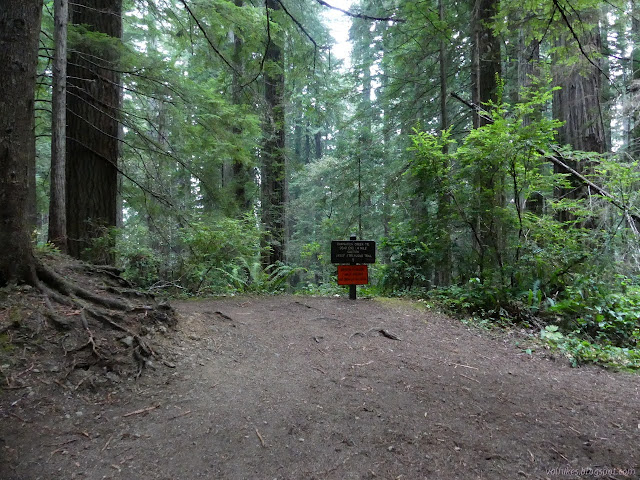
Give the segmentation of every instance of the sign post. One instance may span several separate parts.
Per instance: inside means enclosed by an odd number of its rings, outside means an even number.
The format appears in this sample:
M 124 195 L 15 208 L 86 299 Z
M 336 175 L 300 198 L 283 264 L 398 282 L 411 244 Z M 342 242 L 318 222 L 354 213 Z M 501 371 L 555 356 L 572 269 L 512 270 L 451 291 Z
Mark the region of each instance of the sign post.
M 337 267 L 338 271 L 338 285 L 349 285 L 349 298 L 355 300 L 356 298 L 356 285 L 361 285 L 368 284 L 368 266 L 365 264 L 375 263 L 375 241 L 358 241 L 355 235 L 352 235 L 349 241 L 331 241 L 331 262 L 339 264 Z

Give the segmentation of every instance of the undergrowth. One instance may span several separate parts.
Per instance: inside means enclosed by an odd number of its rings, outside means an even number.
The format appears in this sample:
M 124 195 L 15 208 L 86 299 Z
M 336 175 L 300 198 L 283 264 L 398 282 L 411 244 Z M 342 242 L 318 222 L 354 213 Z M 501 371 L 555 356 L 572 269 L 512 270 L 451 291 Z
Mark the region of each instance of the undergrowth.
M 436 304 L 447 313 L 460 318 L 466 318 L 476 325 L 487 328 L 520 326 L 537 333 L 539 339 L 549 347 L 567 356 L 574 367 L 583 364 L 596 364 L 607 367 L 634 370 L 640 370 L 640 286 L 636 284 L 634 279 L 619 275 L 608 282 L 596 281 L 592 279 L 576 276 L 570 286 L 552 296 L 546 296 L 534 285 L 529 291 L 516 293 L 483 286 L 479 281 L 470 281 L 467 285 L 433 289 L 424 294 L 425 300 Z

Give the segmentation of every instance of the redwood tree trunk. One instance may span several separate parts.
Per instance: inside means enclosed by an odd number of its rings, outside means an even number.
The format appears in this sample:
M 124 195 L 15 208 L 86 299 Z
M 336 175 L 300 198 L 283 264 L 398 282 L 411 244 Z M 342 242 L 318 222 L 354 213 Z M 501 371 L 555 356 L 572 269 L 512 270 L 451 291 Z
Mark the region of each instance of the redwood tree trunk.
M 90 253 L 85 250 L 96 240 L 104 236 L 107 228 L 117 226 L 117 207 L 119 132 L 118 118 L 121 99 L 120 79 L 117 70 L 118 48 L 114 45 L 96 47 L 90 39 L 85 38 L 75 45 L 71 45 L 68 62 L 67 112 L 68 116 L 66 182 L 67 190 L 67 229 L 69 255 L 96 263 L 113 263 L 114 259 L 108 240 L 101 249 L 95 249 Z M 71 22 L 75 25 L 82 25 L 90 31 L 103 33 L 118 40 L 121 36 L 121 0 L 75 0 L 71 9 Z
M 472 26 L 472 70 L 471 74 L 472 86 L 472 101 L 477 105 L 481 106 L 491 100 L 495 101 L 497 93 L 497 80 L 496 76 L 501 74 L 501 48 L 499 40 L 494 34 L 490 26 L 498 10 L 498 0 L 474 0 Z M 474 111 L 473 122 L 475 129 L 488 123 Z
M 632 32 L 633 44 L 631 68 L 631 89 L 636 93 L 640 87 L 640 7 L 634 2 L 632 6 Z M 628 144 L 630 153 L 633 158 L 637 158 L 640 153 L 640 112 L 634 107 L 629 119 L 630 123 Z M 638 99 L 637 93 L 632 100 L 635 103 Z
M 558 129 L 558 143 L 569 144 L 573 149 L 590 152 L 604 153 L 606 149 L 606 137 L 601 108 L 601 72 L 597 66 L 598 61 L 596 54 L 600 52 L 601 41 L 598 29 L 580 38 L 582 49 L 589 57 L 580 54 L 579 61 L 569 66 L 557 61 L 553 72 L 555 85 L 560 86 L 561 90 L 553 91 L 553 117 L 565 123 Z M 569 188 L 557 189 L 556 195 L 561 198 L 579 199 L 588 196 L 588 187 L 574 177 L 570 177 L 571 184 Z M 567 32 L 567 38 L 558 39 L 557 46 L 567 48 L 571 51 L 578 51 L 577 41 Z M 566 160 L 569 165 L 580 173 L 589 173 L 589 167 L 587 163 Z M 597 21 L 597 11 L 582 12 L 581 19 L 574 21 L 591 22 Z M 573 217 L 562 211 L 559 216 L 559 220 L 572 220 Z M 554 166 L 556 173 L 567 173 L 558 167 Z
M 31 226 L 29 219 L 31 172 L 35 171 L 35 134 L 34 101 L 38 44 L 42 4 L 42 0 L 3 0 L 0 10 L 0 97 L 2 103 L 0 119 L 0 286 L 13 282 L 36 283 L 35 264 L 30 236 Z
M 451 283 L 452 269 L 451 234 L 451 229 L 448 221 L 450 205 L 450 199 L 446 191 L 440 191 L 438 197 L 437 224 L 441 230 L 440 261 L 436 268 L 435 277 L 435 284 L 438 286 L 447 286 Z M 440 128 L 442 132 L 446 131 L 449 127 L 449 122 L 447 106 L 448 91 L 447 72 L 447 44 L 443 35 L 440 40 L 439 49 L 440 77 Z M 438 0 L 439 19 L 444 25 L 446 21 L 444 0 Z M 443 152 L 446 156 L 448 152 L 448 144 L 443 144 Z M 446 169 L 448 165 L 443 166 Z
M 240 217 L 250 211 L 251 207 L 251 200 L 247 192 L 247 185 L 251 180 L 249 169 L 240 158 L 233 158 L 232 170 L 233 186 L 234 195 L 236 200 L 237 213 Z M 240 35 L 234 32 L 233 37 L 233 54 L 232 58 L 235 70 L 232 74 L 232 101 L 234 105 L 240 105 L 243 103 L 241 98 L 242 86 L 242 75 L 244 71 L 244 63 L 242 58 L 244 46 L 244 42 Z M 234 0 L 235 7 L 243 7 L 245 0 Z M 234 127 L 234 133 L 240 134 L 241 132 L 238 127 Z
M 263 163 L 261 174 L 261 184 L 262 220 L 265 231 L 265 252 L 262 265 L 266 266 L 285 261 L 285 212 L 286 190 L 285 139 L 285 121 L 283 97 L 284 91 L 284 57 L 282 48 L 274 37 L 273 28 L 271 32 L 272 37 L 266 52 L 266 57 L 264 77 L 265 101 L 267 108 L 264 131 L 264 142 L 262 151 Z M 267 7 L 273 12 L 280 10 L 280 5 L 277 0 L 266 0 Z
M 494 159 L 492 164 L 487 164 L 484 170 L 477 172 L 473 181 L 477 194 L 477 211 L 474 221 L 477 234 L 472 237 L 474 248 L 478 256 L 479 276 L 483 280 L 485 266 L 498 267 L 502 273 L 503 268 L 502 255 L 505 243 L 504 230 L 493 214 L 492 210 L 504 204 L 502 165 L 496 164 L 500 160 Z M 499 40 L 494 34 L 490 26 L 498 10 L 498 0 L 474 0 L 472 24 L 472 57 L 471 61 L 472 99 L 475 104 L 481 106 L 490 101 L 498 101 L 498 78 L 501 74 L 501 48 Z M 479 128 L 490 122 L 474 111 L 473 118 L 473 128 Z

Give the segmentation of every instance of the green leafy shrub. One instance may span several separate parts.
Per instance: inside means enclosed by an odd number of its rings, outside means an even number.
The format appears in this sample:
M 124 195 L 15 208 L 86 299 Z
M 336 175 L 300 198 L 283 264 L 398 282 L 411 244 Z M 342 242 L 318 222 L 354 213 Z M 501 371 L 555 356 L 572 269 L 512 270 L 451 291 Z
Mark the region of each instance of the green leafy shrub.
M 560 299 L 552 304 L 547 311 L 559 315 L 562 323 L 566 329 L 573 329 L 584 337 L 609 345 L 635 348 L 640 347 L 640 286 L 630 285 L 626 277 L 617 277 L 617 284 L 599 282 L 591 279 L 578 279 L 563 292 Z
M 240 220 L 223 217 L 206 222 L 193 223 L 187 228 L 183 228 L 180 232 L 183 248 L 184 265 L 183 265 L 181 283 L 188 291 L 196 294 L 204 290 L 210 292 L 227 291 L 234 288 L 233 283 L 229 283 L 229 275 L 234 270 L 251 269 L 258 260 L 260 249 L 260 235 L 255 221 L 250 215 Z
M 245 258 L 240 258 L 238 263 L 222 268 L 218 266 L 217 270 L 222 273 L 229 283 L 229 287 L 233 290 L 245 293 L 275 293 L 283 291 L 286 287 L 288 280 L 297 273 L 305 269 L 293 267 L 280 262 L 264 269 L 259 261 L 248 263 Z
M 380 286 L 383 292 L 390 293 L 400 291 L 409 293 L 412 289 L 431 288 L 431 281 L 429 277 L 429 268 L 432 264 L 433 260 L 429 246 L 414 233 L 413 225 L 407 224 L 394 224 L 390 236 L 381 242 L 381 248 L 385 250 L 390 262 L 382 266 L 380 277 Z

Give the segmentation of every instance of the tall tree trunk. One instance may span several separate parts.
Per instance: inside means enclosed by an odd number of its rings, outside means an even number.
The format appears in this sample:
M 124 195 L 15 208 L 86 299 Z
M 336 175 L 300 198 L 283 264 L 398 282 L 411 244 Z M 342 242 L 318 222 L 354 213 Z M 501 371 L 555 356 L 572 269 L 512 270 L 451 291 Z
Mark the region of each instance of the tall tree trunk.
M 360 101 L 356 108 L 359 121 L 358 138 L 357 171 L 357 232 L 358 238 L 363 238 L 364 232 L 363 191 L 362 187 L 363 183 L 363 172 L 369 172 L 373 166 L 371 150 L 373 146 L 373 110 L 372 105 L 373 81 L 371 73 L 371 68 L 374 62 L 375 49 L 370 48 L 375 41 L 370 22 L 363 19 L 354 19 L 351 31 L 352 37 L 360 39 L 353 51 L 354 63 L 357 69 L 361 87 Z
M 471 74 L 472 86 L 472 100 L 475 104 L 480 106 L 489 101 L 497 99 L 497 77 L 501 72 L 501 62 L 500 43 L 490 26 L 498 10 L 498 0 L 473 0 L 472 37 L 472 70 Z M 486 125 L 486 121 L 474 111 L 473 118 L 474 129 Z
M 566 65 L 558 59 L 553 70 L 554 84 L 562 88 L 553 93 L 553 116 L 564 123 L 558 130 L 558 143 L 570 145 L 573 149 L 591 152 L 604 153 L 606 148 L 606 137 L 601 108 L 601 73 L 598 67 L 598 55 L 601 48 L 600 32 L 596 29 L 579 37 L 582 49 L 590 58 L 586 58 L 581 53 L 577 62 L 571 65 Z M 571 187 L 557 190 L 556 195 L 561 198 L 577 199 L 584 198 L 588 195 L 587 187 L 576 178 L 570 176 Z M 577 41 L 567 33 L 567 38 L 560 38 L 557 43 L 557 47 L 566 48 L 570 51 L 579 51 Z M 594 10 L 589 12 L 582 12 L 579 22 L 586 23 L 598 22 L 598 12 Z M 588 173 L 589 169 L 587 163 L 567 160 L 569 166 L 582 174 Z M 573 218 L 565 212 L 561 212 L 559 220 L 569 220 Z M 555 166 L 556 173 L 567 173 L 562 170 Z
M 29 216 L 31 172 L 35 171 L 35 127 L 34 106 L 37 58 L 42 4 L 42 0 L 3 0 L 0 10 L 0 97 L 3 103 L 3 113 L 0 117 L 0 247 L 0 287 L 14 281 L 36 284 L 35 261 L 30 237 L 31 227 Z
M 633 158 L 637 158 L 640 154 L 640 105 L 638 105 L 640 85 L 640 8 L 636 2 L 633 2 L 632 11 L 632 32 L 633 44 L 631 68 L 631 91 L 634 93 L 631 99 L 633 112 L 629 132 L 628 148 Z
M 86 37 L 71 47 L 68 64 L 67 112 L 68 116 L 66 181 L 67 191 L 67 222 L 68 248 L 70 255 L 96 263 L 113 263 L 112 245 L 109 241 L 100 249 L 86 250 L 96 239 L 105 238 L 106 229 L 115 226 L 117 222 L 118 155 L 119 149 L 119 112 L 121 100 L 120 76 L 117 70 L 118 50 L 116 44 L 95 46 L 90 38 Z M 71 7 L 71 22 L 75 25 L 82 25 L 90 31 L 102 33 L 119 40 L 122 32 L 121 15 L 121 0 L 75 0 Z
M 51 158 L 51 173 L 48 240 L 63 252 L 67 252 L 66 209 L 66 193 L 65 176 L 66 154 L 66 117 L 67 47 L 68 0 L 54 0 L 54 39 L 55 45 L 53 65 L 52 123 Z
M 500 43 L 490 26 L 498 10 L 498 0 L 474 0 L 472 26 L 472 99 L 475 104 L 481 106 L 490 101 L 498 101 L 498 78 L 501 74 L 501 60 Z M 482 170 L 478 169 L 473 182 L 477 192 L 477 213 L 474 221 L 477 234 L 473 236 L 474 247 L 478 255 L 478 274 L 482 280 L 485 267 L 492 265 L 491 260 L 495 260 L 495 264 L 501 272 L 503 266 L 501 258 L 505 242 L 503 229 L 493 214 L 494 208 L 504 205 L 503 176 L 500 165 L 492 164 Z M 474 111 L 473 118 L 474 128 L 479 128 L 490 122 Z
M 528 43 L 526 42 L 524 32 L 520 31 L 518 41 L 519 45 L 518 52 L 518 101 L 522 101 L 521 94 L 524 89 L 532 89 L 538 86 L 539 79 L 541 74 L 540 69 L 540 53 L 539 42 L 535 41 Z M 531 192 L 528 199 L 522 198 L 521 200 L 527 210 L 541 216 L 544 210 L 544 198 L 541 192 Z M 523 119 L 524 126 L 528 126 L 534 121 L 539 120 L 542 116 L 542 108 L 538 108 L 537 110 Z
M 451 283 L 452 258 L 451 247 L 451 234 L 449 222 L 449 218 L 450 200 L 447 192 L 439 191 L 438 198 L 437 223 L 441 233 L 441 258 L 436 270 L 435 284 L 439 286 L 445 286 Z M 440 128 L 442 132 L 446 131 L 449 127 L 449 123 L 447 107 L 448 90 L 447 73 L 447 47 L 444 36 L 440 40 L 439 50 L 440 76 Z M 444 0 L 438 0 L 439 18 L 442 25 L 446 21 L 445 14 Z M 448 144 L 443 144 L 443 152 L 446 158 L 448 151 Z M 443 165 L 446 172 L 448 165 Z
M 285 148 L 285 142 L 284 79 L 284 54 L 278 38 L 275 38 L 274 30 L 271 28 L 271 36 L 266 53 L 266 57 L 264 77 L 264 96 L 267 109 L 264 125 L 264 140 L 262 152 L 263 161 L 261 176 L 262 221 L 265 231 L 264 252 L 262 262 L 265 267 L 285 260 L 286 241 L 285 234 L 286 177 Z M 282 8 L 277 0 L 266 0 L 266 7 L 274 14 Z M 273 21 L 272 17 L 267 21 Z
M 231 172 L 233 192 L 237 211 L 240 215 L 247 213 L 251 207 L 251 203 L 246 191 L 250 178 L 248 169 L 241 159 L 237 158 L 233 158 Z M 241 96 L 242 90 L 241 85 L 244 68 L 244 64 L 242 55 L 244 43 L 241 36 L 237 32 L 232 32 L 233 44 L 233 51 L 232 60 L 235 68 L 232 79 L 232 101 L 234 105 L 239 105 L 243 104 Z M 235 6 L 241 8 L 244 4 L 244 0 L 234 0 Z M 234 127 L 234 133 L 239 134 L 242 132 L 236 127 Z

